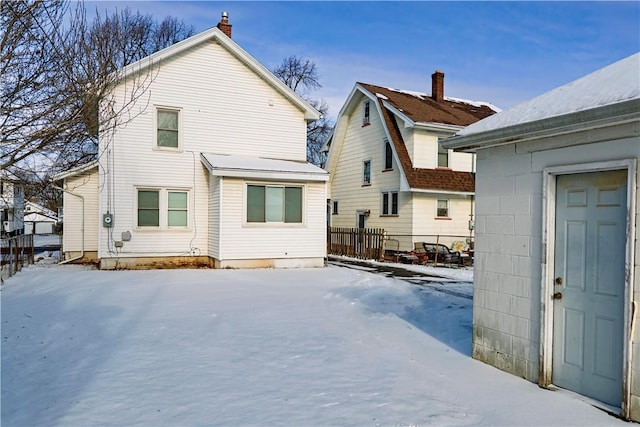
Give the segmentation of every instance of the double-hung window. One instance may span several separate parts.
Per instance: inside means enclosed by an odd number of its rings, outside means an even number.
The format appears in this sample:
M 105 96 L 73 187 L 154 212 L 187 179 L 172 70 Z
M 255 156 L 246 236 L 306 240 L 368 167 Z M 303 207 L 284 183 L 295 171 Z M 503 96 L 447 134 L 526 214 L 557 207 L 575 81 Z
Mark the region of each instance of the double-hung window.
M 303 186 L 254 185 L 247 185 L 247 209 L 246 214 L 247 222 L 252 223 L 302 223 L 302 218 Z
M 371 160 L 364 160 L 363 163 L 363 182 L 362 180 L 363 185 L 370 185 L 371 183 Z
M 333 203 L 333 209 L 332 213 L 335 215 L 337 215 L 339 213 L 338 209 L 339 205 L 338 200 L 334 200 Z
M 157 111 L 157 147 L 162 148 L 179 148 L 179 110 L 175 109 L 158 108 Z
M 141 228 L 150 227 L 158 228 L 179 227 L 188 227 L 188 191 L 169 189 L 137 189 L 137 226 Z
M 381 200 L 382 205 L 381 214 L 384 215 L 398 215 L 398 191 L 391 191 L 389 192 L 383 192 L 382 195 L 382 202 Z
M 445 199 L 439 199 L 441 200 L 437 200 L 437 217 L 442 218 L 448 218 L 449 216 L 449 201 Z

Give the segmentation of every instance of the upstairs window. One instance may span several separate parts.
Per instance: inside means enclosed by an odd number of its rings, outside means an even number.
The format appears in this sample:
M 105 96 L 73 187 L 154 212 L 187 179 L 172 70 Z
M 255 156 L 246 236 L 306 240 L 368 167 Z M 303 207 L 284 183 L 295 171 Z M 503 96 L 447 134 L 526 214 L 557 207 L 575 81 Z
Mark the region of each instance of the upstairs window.
M 438 167 L 447 168 L 449 167 L 449 150 L 444 148 L 438 141 Z
M 256 223 L 278 222 L 281 223 L 302 223 L 302 187 L 297 186 L 247 185 L 247 222 Z
M 371 183 L 371 160 L 365 160 L 363 163 L 363 185 L 370 185 Z
M 389 141 L 385 137 L 384 144 L 385 148 L 384 157 L 384 170 L 392 170 L 393 166 L 393 155 L 391 145 Z
M 179 110 L 161 109 L 157 109 L 157 146 L 161 148 L 179 148 Z
M 398 215 L 398 193 L 396 190 L 391 192 L 382 192 L 382 215 Z
M 367 100 L 363 102 L 363 124 L 361 125 L 365 126 L 370 124 L 370 102 L 371 101 Z
M 339 201 L 335 200 L 333 202 L 333 214 L 336 215 L 339 213 L 338 210 L 338 202 Z
M 449 216 L 449 202 L 448 200 L 444 200 L 440 199 L 442 200 L 437 200 L 437 217 L 442 218 L 448 218 Z

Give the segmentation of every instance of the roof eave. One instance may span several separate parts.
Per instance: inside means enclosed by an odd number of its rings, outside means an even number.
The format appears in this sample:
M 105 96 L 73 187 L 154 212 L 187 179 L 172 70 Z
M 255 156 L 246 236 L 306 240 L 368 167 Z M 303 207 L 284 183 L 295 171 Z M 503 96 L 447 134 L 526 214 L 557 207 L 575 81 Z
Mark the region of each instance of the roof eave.
M 452 137 L 442 141 L 443 147 L 460 151 L 475 152 L 479 149 L 483 149 L 527 141 L 573 133 L 579 131 L 602 128 L 630 121 L 636 121 L 640 119 L 640 98 L 630 100 L 548 118 L 471 134 Z
M 77 175 L 98 167 L 98 160 L 94 160 L 90 162 L 80 166 L 76 167 L 64 172 L 54 175 L 51 179 L 52 182 L 59 181 L 67 178 L 73 176 Z

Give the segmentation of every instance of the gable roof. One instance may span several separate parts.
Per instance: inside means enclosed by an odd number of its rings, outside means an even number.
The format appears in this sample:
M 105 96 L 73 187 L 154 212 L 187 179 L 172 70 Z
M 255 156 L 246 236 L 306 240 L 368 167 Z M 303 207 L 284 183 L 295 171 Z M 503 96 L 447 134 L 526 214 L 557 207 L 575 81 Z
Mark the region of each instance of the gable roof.
M 335 144 L 341 145 L 346 131 L 346 124 L 341 123 L 340 118 L 347 116 L 358 105 L 359 93 L 370 99 L 375 101 L 376 108 L 381 118 L 387 137 L 392 144 L 393 150 L 400 168 L 402 189 L 420 192 L 439 192 L 472 194 L 475 190 L 475 174 L 468 172 L 456 171 L 443 168 L 431 169 L 414 167 L 404 142 L 396 117 L 404 122 L 405 127 L 416 127 L 450 135 L 468 125 L 496 113 L 500 109 L 486 102 L 479 102 L 447 97 L 439 101 L 424 93 L 394 89 L 365 83 L 356 83 L 352 91 L 340 112 L 338 121 L 330 140 L 324 148 L 331 152 L 327 162 L 328 169 L 335 168 L 337 160 L 335 152 L 342 149 Z
M 571 131 L 575 127 L 587 127 L 589 123 L 596 124 L 615 117 L 623 118 L 640 112 L 640 52 L 628 57 L 567 84 L 559 87 L 505 111 L 483 120 L 460 131 L 444 144 L 450 148 L 475 150 L 477 148 L 516 142 L 517 135 L 548 136 L 555 133 Z
M 357 83 L 371 94 L 382 100 L 385 107 L 396 111 L 414 123 L 434 123 L 457 126 L 467 126 L 491 115 L 500 110 L 496 107 L 486 102 L 478 102 L 446 97 L 441 101 L 437 101 L 429 95 L 424 93 L 400 90 L 363 83 Z
M 413 190 L 429 190 L 433 191 L 471 193 L 475 192 L 475 177 L 473 173 L 443 169 L 414 168 L 409 154 L 407 150 L 397 123 L 390 111 L 384 107 L 382 100 L 379 100 L 381 114 L 401 167 L 409 187 Z
M 304 99 L 280 80 L 276 76 L 219 29 L 217 27 L 213 27 L 154 53 L 140 60 L 128 65 L 117 72 L 116 78 L 123 79 L 161 63 L 161 62 L 179 54 L 205 42 L 214 41 L 229 52 L 260 77 L 287 98 L 293 104 L 305 113 L 305 118 L 308 122 L 320 119 L 320 113 Z

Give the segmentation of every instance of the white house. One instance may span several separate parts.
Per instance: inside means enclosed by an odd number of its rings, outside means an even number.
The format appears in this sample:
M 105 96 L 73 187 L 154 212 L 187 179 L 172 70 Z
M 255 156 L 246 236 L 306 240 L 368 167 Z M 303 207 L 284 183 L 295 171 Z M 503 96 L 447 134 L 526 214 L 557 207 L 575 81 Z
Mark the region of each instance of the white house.
M 547 387 L 565 388 L 605 403 L 622 417 L 640 421 L 640 354 L 637 304 L 640 297 L 640 213 L 638 160 L 640 156 L 640 54 L 636 54 L 467 128 L 443 144 L 448 148 L 477 153 L 476 206 L 476 259 L 474 280 L 473 357 Z
M 362 83 L 356 83 L 339 114 L 329 147 L 326 169 L 330 172 L 330 224 L 336 227 L 384 228 L 389 238 L 398 240 L 401 250 L 414 249 L 414 242 L 439 239 L 446 244 L 472 236 L 474 184 L 474 160 L 472 154 L 458 153 L 443 148 L 439 141 L 471 124 L 496 112 L 497 108 L 483 102 L 468 101 L 444 96 L 444 73 L 437 71 L 432 75 L 432 93 L 428 94 L 394 89 Z
M 6 170 L 0 170 L 0 237 L 24 234 L 24 188 L 20 180 L 14 175 Z
M 328 175 L 325 171 L 306 162 L 306 124 L 319 118 L 318 112 L 233 41 L 227 17 L 223 13 L 223 19 L 217 26 L 175 44 L 123 69 L 120 82 L 113 90 L 113 104 L 104 108 L 118 108 L 134 97 L 130 119 L 110 133 L 100 135 L 99 161 L 58 177 L 64 179 L 64 256 L 81 259 L 94 257 L 104 269 L 184 266 L 243 267 L 294 267 L 323 266 L 326 253 L 325 207 Z M 148 82 L 141 96 L 132 95 L 146 78 Z

